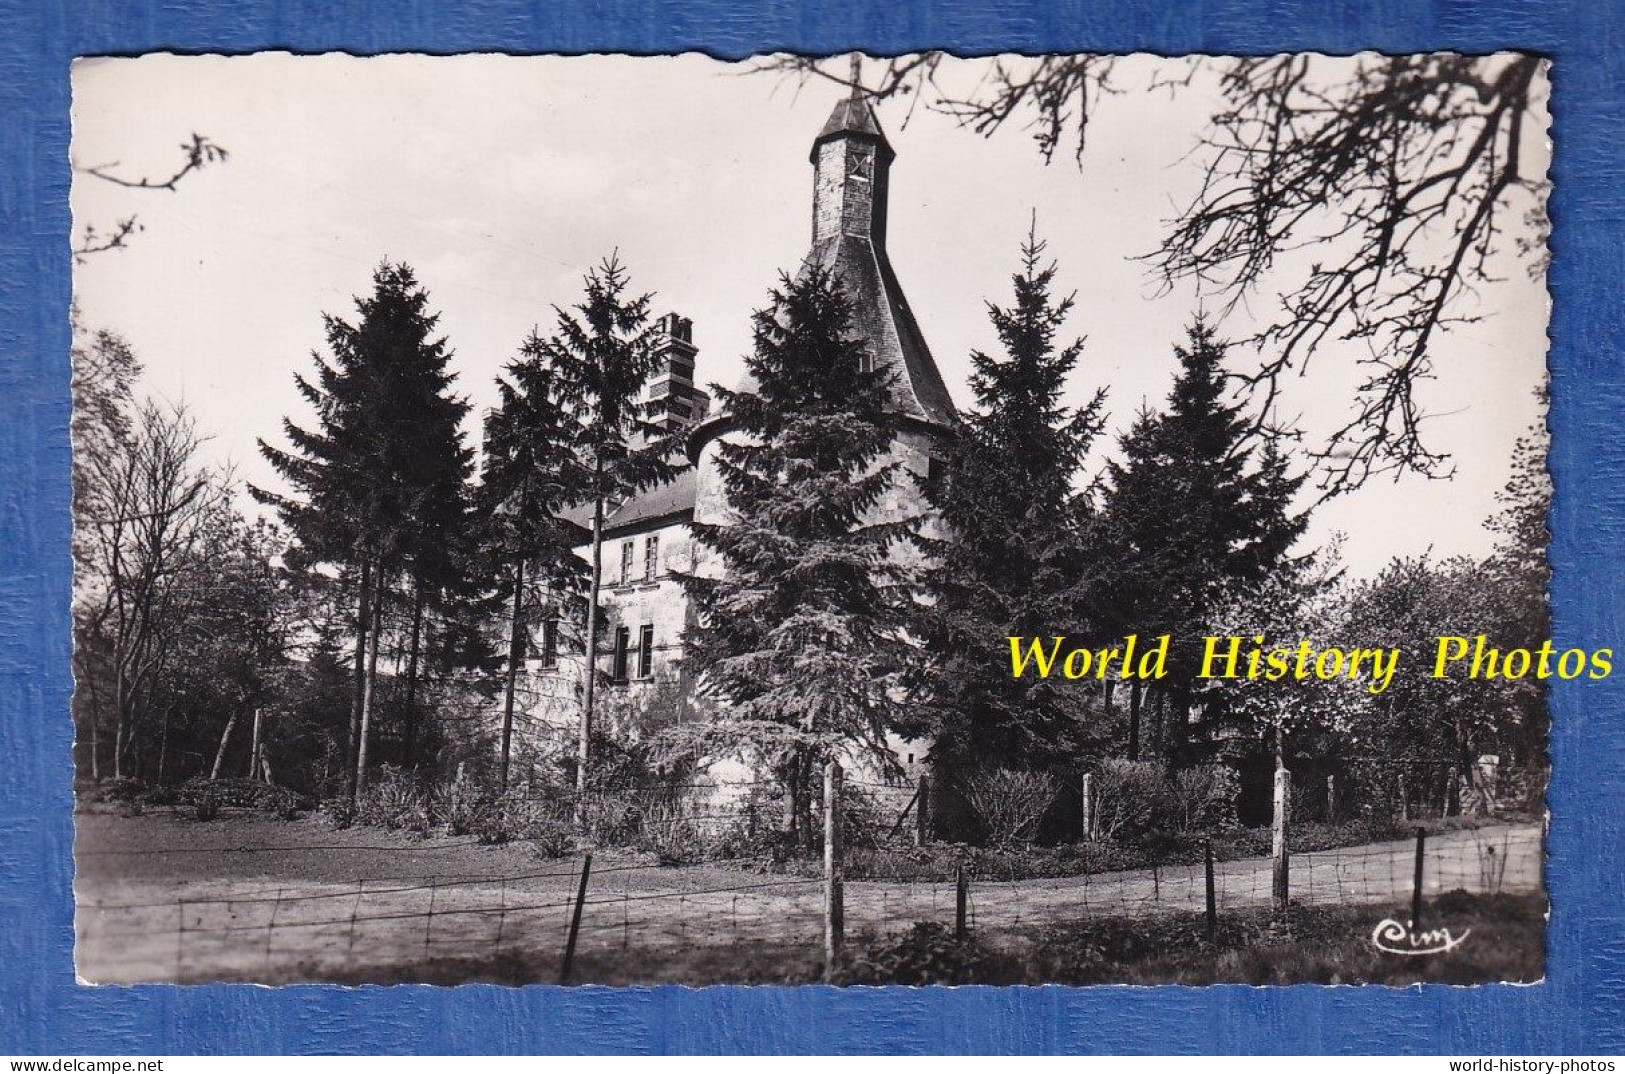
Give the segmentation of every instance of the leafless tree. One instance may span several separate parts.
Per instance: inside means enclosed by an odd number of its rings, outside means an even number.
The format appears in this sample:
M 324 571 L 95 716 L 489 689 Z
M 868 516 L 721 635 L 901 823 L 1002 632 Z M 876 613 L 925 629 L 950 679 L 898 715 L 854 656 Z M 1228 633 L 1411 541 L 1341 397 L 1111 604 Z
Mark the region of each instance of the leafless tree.
M 1165 285 L 1192 279 L 1229 310 L 1266 287 L 1279 290 L 1279 311 L 1251 336 L 1260 360 L 1232 373 L 1255 415 L 1256 432 L 1275 438 L 1294 435 L 1276 413 L 1283 381 L 1305 371 L 1321 344 L 1341 340 L 1356 345 L 1361 375 L 1350 416 L 1314 451 L 1325 496 L 1351 491 L 1376 474 L 1450 476 L 1450 460 L 1422 438 L 1426 415 L 1415 388 L 1434 375 L 1431 349 L 1441 331 L 1473 319 L 1463 302 L 1493 278 L 1492 257 L 1509 246 L 1537 274 L 1543 269 L 1546 177 L 1531 166 L 1538 143 L 1543 60 L 1523 54 L 1433 54 L 1340 58 L 1304 54 L 1172 61 L 1144 89 L 1182 90 L 1203 73 L 1217 79 L 1218 103 L 1194 151 L 1203 178 L 1198 194 L 1169 221 L 1162 244 L 1145 258 Z M 861 82 L 834 60 L 775 56 L 757 67 L 784 75 L 856 86 L 872 98 L 912 97 L 985 137 L 1013 122 L 1026 124 L 1046 162 L 1068 143 L 1081 161 L 1091 116 L 1102 100 L 1126 91 L 1118 57 L 1080 56 L 998 58 L 969 92 L 947 87 L 937 76 L 945 54 L 925 53 L 871 62 Z M 1523 224 L 1510 244 L 1509 215 Z
M 113 777 L 125 776 L 133 736 L 144 722 L 144 701 L 174 654 L 188 619 L 187 606 L 209 588 L 212 554 L 226 545 L 221 536 L 231 525 L 229 482 L 222 472 L 203 465 L 198 454 L 203 442 L 185 409 L 146 402 L 134 412 L 124 449 L 89 456 L 85 461 L 87 488 L 76 523 L 80 538 L 78 614 L 81 639 L 96 639 L 98 644 L 85 650 L 99 652 L 107 664 L 102 678 L 112 695 L 105 700 L 113 719 Z

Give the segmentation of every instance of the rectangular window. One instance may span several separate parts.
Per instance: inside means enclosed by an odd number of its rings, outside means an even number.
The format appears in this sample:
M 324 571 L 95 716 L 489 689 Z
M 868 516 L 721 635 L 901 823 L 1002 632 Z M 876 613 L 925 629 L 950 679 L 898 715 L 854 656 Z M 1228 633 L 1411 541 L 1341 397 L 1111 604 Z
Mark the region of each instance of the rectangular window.
M 541 663 L 543 668 L 552 668 L 557 665 L 558 651 L 558 620 L 550 618 L 543 622 L 542 627 L 541 650 Z
M 637 665 L 637 674 L 639 679 L 649 679 L 652 675 L 652 668 L 654 641 L 654 628 L 652 624 L 645 624 L 640 629 Z
M 625 585 L 631 583 L 634 558 L 634 542 L 630 540 L 622 541 L 621 550 L 620 575 L 620 584 Z
M 653 582 L 659 575 L 659 537 L 655 533 L 646 537 L 644 547 L 644 580 Z
M 620 627 L 616 629 L 613 656 L 611 679 L 617 683 L 625 683 L 628 678 L 628 663 L 630 639 L 630 632 L 628 627 Z

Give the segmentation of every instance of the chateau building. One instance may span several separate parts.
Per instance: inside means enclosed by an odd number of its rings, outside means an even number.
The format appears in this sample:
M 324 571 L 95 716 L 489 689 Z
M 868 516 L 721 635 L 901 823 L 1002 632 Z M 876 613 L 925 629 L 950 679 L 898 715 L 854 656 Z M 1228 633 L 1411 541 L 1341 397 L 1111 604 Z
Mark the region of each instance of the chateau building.
M 710 413 L 708 396 L 695 388 L 696 350 L 691 322 L 672 313 L 661 320 L 663 366 L 647 391 L 654 418 L 673 431 L 687 428 L 687 465 L 672 481 L 623 501 L 605 516 L 602 600 L 608 614 L 599 670 L 610 683 L 596 717 L 600 727 L 625 731 L 628 720 L 643 726 L 691 716 L 691 684 L 683 663 L 683 636 L 693 611 L 674 572 L 702 573 L 718 568 L 692 538 L 692 523 L 725 524 L 729 512 L 717 462 L 719 445 L 734 433 L 727 413 Z M 885 243 L 894 152 L 868 103 L 856 95 L 838 103 L 813 142 L 812 242 L 801 272 L 820 267 L 835 275 L 852 301 L 854 326 L 877 366 L 893 370 L 893 406 L 902 423 L 889 459 L 924 481 L 935 477 L 938 442 L 959 417 L 892 267 Z M 579 643 L 561 646 L 555 624 L 545 624 L 528 669 L 534 722 L 551 726 L 574 726 L 582 664 Z M 917 482 L 901 475 L 876 511 L 877 518 L 915 517 L 927 512 Z M 895 745 L 906 768 L 923 763 L 923 755 L 901 741 Z

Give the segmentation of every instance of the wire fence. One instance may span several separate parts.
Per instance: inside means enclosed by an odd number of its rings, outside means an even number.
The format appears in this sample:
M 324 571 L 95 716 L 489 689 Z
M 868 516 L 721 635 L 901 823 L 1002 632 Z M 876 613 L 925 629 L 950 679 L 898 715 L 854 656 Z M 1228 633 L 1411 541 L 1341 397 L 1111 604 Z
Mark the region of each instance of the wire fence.
M 824 973 L 846 935 L 891 932 L 925 920 L 983 937 L 1013 936 L 1081 920 L 1189 913 L 1223 915 L 1281 907 L 1283 887 L 1293 906 L 1404 906 L 1457 890 L 1486 895 L 1540 891 L 1542 834 L 1535 824 L 1496 824 L 1404 839 L 1284 855 L 1262 856 L 1219 846 L 1204 859 L 1159 859 L 1133 868 L 1095 868 L 1084 862 L 1072 876 L 1002 881 L 977 876 L 975 866 L 921 880 L 885 880 L 846 876 L 854 854 L 836 838 L 834 860 L 820 873 L 805 862 L 661 864 L 627 850 L 605 850 L 489 872 L 468 868 L 471 839 L 442 838 L 412 847 L 413 854 L 452 855 L 445 869 L 408 875 L 338 876 L 344 863 L 400 847 L 339 841 L 252 846 L 185 846 L 155 850 L 91 849 L 86 855 L 161 854 L 183 860 L 211 854 L 286 854 L 266 876 L 191 886 L 181 897 L 85 898 L 78 908 L 80 974 L 97 982 L 241 980 L 678 980 L 705 959 L 754 957 L 787 978 Z M 682 818 L 698 839 L 710 825 L 756 823 L 754 808 L 725 793 L 702 801 Z M 888 790 L 895 808 L 909 799 L 905 788 L 852 782 L 861 791 Z M 839 825 L 839 785 L 832 799 Z

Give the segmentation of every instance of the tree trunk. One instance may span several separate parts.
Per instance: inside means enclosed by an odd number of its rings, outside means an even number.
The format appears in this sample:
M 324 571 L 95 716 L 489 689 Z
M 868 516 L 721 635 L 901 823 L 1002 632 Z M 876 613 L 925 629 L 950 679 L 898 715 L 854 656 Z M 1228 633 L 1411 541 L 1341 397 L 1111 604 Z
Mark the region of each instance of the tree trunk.
M 577 797 L 576 812 L 579 822 L 585 795 L 597 675 L 597 610 L 602 577 L 602 551 L 605 498 L 602 491 L 602 460 L 594 457 L 594 489 L 595 493 L 591 547 L 591 574 L 586 622 L 585 653 L 585 682 L 580 716 L 576 784 Z
M 499 790 L 506 791 L 509 779 L 514 708 L 517 677 L 523 650 L 522 628 L 523 621 L 524 563 L 522 556 L 515 561 L 513 575 L 514 590 L 510 626 L 508 662 L 505 687 L 499 774 Z
M 99 783 L 101 779 L 99 754 L 100 750 L 99 734 L 100 728 L 100 705 L 93 702 L 90 706 L 90 774 L 93 783 Z
M 220 739 L 210 772 L 210 780 L 219 779 L 230 736 L 239 717 L 235 709 L 229 717 Z
M 793 848 L 799 849 L 802 844 L 801 835 L 801 805 L 803 794 L 801 775 L 802 768 L 800 756 L 801 747 L 797 745 L 785 770 L 790 797 L 786 833 L 789 845 Z
M 419 715 L 416 704 L 416 691 L 420 665 L 421 643 L 425 606 L 425 602 L 420 583 L 415 582 L 413 607 L 405 695 L 405 723 L 404 764 L 409 770 L 417 767 L 417 747 Z
M 1165 745 L 1166 693 L 1159 689 L 1151 692 L 1152 731 L 1151 738 L 1153 751 L 1163 751 Z
M 114 780 L 122 779 L 124 772 L 124 760 L 128 723 L 127 713 L 128 701 L 128 684 L 122 657 L 115 655 L 117 664 L 115 694 L 115 724 L 113 770 Z
M 247 776 L 251 781 L 258 778 L 259 763 L 262 749 L 262 711 L 261 707 L 255 707 L 251 735 L 251 744 Z
M 165 706 L 160 731 L 160 745 L 157 764 L 156 782 L 160 785 L 164 785 L 172 709 L 173 705 Z
M 375 692 L 376 670 L 379 644 L 378 638 L 381 631 L 382 587 L 377 585 L 375 598 L 373 602 L 364 679 L 364 685 L 358 736 L 357 757 L 354 775 L 355 797 L 365 789 L 371 716 Z
M 1130 689 L 1130 706 L 1128 736 L 1127 757 L 1130 762 L 1139 760 L 1140 744 L 1140 732 L 1142 697 L 1142 686 L 1137 682 L 1133 682 Z
M 357 797 L 357 760 L 362 724 L 362 713 L 366 692 L 366 655 L 372 598 L 371 593 L 371 560 L 364 554 L 362 558 L 356 620 L 356 639 L 352 706 L 345 761 L 347 798 L 353 805 Z

